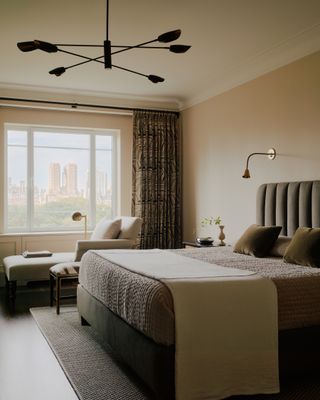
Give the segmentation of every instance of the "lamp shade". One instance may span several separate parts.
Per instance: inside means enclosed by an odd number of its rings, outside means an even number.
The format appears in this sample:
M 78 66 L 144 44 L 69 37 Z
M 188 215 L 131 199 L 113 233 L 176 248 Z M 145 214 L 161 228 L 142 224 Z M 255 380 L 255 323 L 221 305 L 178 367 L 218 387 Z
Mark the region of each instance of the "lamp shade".
M 156 83 L 163 82 L 164 80 L 164 78 L 154 75 L 148 75 L 148 78 L 151 82 Z
M 49 74 L 59 76 L 60 76 L 67 70 L 63 67 L 58 67 L 54 69 L 50 71 L 49 70 Z
M 184 53 L 190 49 L 192 47 L 189 45 L 170 45 L 169 50 L 170 52 L 177 53 Z
M 176 30 L 167 32 L 158 36 L 157 40 L 162 43 L 166 43 L 171 42 L 176 40 L 180 37 L 181 33 L 181 30 L 179 29 Z
M 245 178 L 250 178 L 250 172 L 248 168 L 246 168 L 242 177 Z
M 72 216 L 72 220 L 75 221 L 79 221 L 85 216 L 81 214 L 82 213 L 77 211 L 73 213 Z
M 17 43 L 17 47 L 22 51 L 25 52 L 29 52 L 38 49 L 49 53 L 53 53 L 58 51 L 58 49 L 56 45 L 47 42 L 36 40 L 32 41 L 22 42 Z
M 17 47 L 23 52 L 28 52 L 36 50 L 38 48 L 34 41 L 27 41 L 25 42 L 19 42 L 17 43 Z

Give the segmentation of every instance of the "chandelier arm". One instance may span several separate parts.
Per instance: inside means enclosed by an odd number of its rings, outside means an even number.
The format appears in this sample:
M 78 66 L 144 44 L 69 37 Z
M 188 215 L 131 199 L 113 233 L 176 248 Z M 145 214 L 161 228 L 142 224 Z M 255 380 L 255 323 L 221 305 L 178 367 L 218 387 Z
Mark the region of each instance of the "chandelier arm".
M 134 48 L 145 49 L 170 49 L 170 47 L 168 46 L 144 46 L 140 45 L 136 46 L 122 45 L 113 45 L 110 47 L 117 48 L 123 48 L 130 49 Z M 113 54 L 115 54 L 114 52 Z
M 71 68 L 85 64 L 91 62 L 91 60 L 88 60 L 84 61 L 71 65 L 67 67 L 65 67 L 66 70 Z M 101 63 L 103 63 L 102 61 Z
M 129 69 L 122 67 L 112 64 L 112 68 L 113 67 L 117 69 L 123 70 L 127 72 L 133 73 L 138 75 L 143 76 L 148 78 L 148 75 L 142 73 Z
M 139 45 L 135 46 L 125 45 L 111 45 L 112 48 L 118 48 L 129 49 L 133 48 L 150 49 L 170 49 L 170 47 L 168 46 L 147 46 Z M 103 45 L 83 44 L 62 44 L 58 43 L 60 44 L 55 44 L 55 46 L 64 47 L 86 47 L 97 48 L 101 48 L 105 47 Z
M 105 46 L 101 45 L 85 44 L 55 44 L 55 46 L 66 47 L 91 47 L 102 48 Z M 124 46 L 123 46 L 121 47 L 126 47 Z
M 142 43 L 138 44 L 139 45 L 129 46 L 127 47 L 117 51 L 111 53 L 111 55 L 117 54 L 122 52 L 130 50 L 136 48 L 138 48 L 145 45 L 159 41 L 157 40 L 159 39 L 156 39 Z
M 102 58 L 104 58 L 104 56 L 101 56 L 94 58 L 87 57 L 79 54 L 63 50 L 59 49 L 58 50 L 58 51 L 75 56 L 82 58 L 87 60 L 87 62 L 93 61 L 104 64 L 102 61 L 98 61 Z

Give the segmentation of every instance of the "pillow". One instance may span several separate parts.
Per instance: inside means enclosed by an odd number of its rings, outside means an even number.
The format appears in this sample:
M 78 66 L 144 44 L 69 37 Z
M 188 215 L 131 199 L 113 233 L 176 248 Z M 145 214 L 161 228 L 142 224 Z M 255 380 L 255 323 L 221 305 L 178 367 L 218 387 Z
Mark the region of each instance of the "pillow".
M 234 252 L 243 254 L 250 255 L 257 257 L 263 257 L 269 254 L 270 251 L 278 237 L 282 227 L 278 226 L 260 226 L 254 224 L 249 227 L 240 238 L 237 242 L 234 247 Z
M 97 224 L 91 236 L 91 240 L 115 239 L 119 236 L 120 231 L 121 227 L 121 219 L 109 220 L 105 217 Z
M 119 237 L 119 238 L 123 239 L 127 239 L 136 240 L 140 232 L 142 223 L 142 219 L 137 217 L 121 217 L 121 222 L 122 220 L 121 227 L 121 231 Z
M 285 252 L 288 247 L 290 243 L 292 238 L 291 237 L 283 236 L 279 236 L 274 245 L 271 249 L 269 255 L 275 257 L 283 257 L 285 253 Z
M 293 237 L 291 242 L 286 251 L 284 255 L 284 262 L 314 267 L 320 267 L 320 228 L 310 228 L 302 227 L 297 229 Z

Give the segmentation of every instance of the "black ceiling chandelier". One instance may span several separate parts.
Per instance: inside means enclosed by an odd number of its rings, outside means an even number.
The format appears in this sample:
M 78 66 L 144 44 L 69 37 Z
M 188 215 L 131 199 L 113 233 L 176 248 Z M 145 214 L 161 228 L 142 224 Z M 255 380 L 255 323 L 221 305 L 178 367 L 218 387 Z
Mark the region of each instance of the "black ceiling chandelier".
M 83 44 L 54 44 L 38 40 L 17 43 L 18 48 L 23 52 L 29 52 L 35 50 L 41 50 L 48 53 L 60 52 L 79 57 L 86 60 L 66 67 L 58 67 L 48 72 L 56 76 L 60 76 L 69 69 L 91 62 L 95 62 L 104 64 L 104 67 L 109 69 L 114 68 L 146 77 L 152 82 L 155 83 L 163 82 L 164 78 L 153 74 L 148 75 L 126 68 L 116 65 L 112 63 L 112 56 L 133 49 L 166 49 L 174 53 L 184 53 L 192 46 L 179 44 L 167 46 L 150 46 L 148 45 L 155 42 L 168 43 L 177 40 L 181 34 L 181 30 L 179 29 L 164 33 L 160 35 L 155 39 L 132 46 L 128 45 L 112 45 L 109 39 L 109 0 L 106 0 L 106 39 L 101 45 Z M 104 54 L 101 56 L 93 58 L 83 55 L 62 49 L 60 47 L 83 47 L 104 48 Z M 119 49 L 114 51 L 112 50 L 118 48 Z

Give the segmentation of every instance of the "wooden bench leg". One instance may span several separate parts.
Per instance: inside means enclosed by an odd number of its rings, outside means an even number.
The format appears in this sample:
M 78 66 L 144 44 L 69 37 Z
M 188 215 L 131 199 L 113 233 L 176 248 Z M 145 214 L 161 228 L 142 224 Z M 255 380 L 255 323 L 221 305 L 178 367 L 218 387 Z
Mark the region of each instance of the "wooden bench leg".
M 50 304 L 51 308 L 53 306 L 54 296 L 54 283 L 55 279 L 53 275 L 50 272 Z
M 16 293 L 17 281 L 8 281 L 9 297 L 10 300 L 13 304 L 15 301 L 16 297 Z
M 57 277 L 56 284 L 56 313 L 59 314 L 60 314 L 60 305 L 61 289 L 61 278 L 59 277 Z

